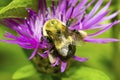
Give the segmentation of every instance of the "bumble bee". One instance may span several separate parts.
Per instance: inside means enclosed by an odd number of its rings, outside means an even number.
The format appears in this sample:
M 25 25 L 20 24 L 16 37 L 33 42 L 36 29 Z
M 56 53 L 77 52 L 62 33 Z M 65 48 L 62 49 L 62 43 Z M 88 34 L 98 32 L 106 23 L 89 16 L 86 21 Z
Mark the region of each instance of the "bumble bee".
M 47 21 L 46 21 L 43 27 L 43 36 L 47 38 L 52 45 L 54 45 L 54 47 L 48 57 L 49 57 L 50 62 L 53 63 L 55 62 L 55 57 L 56 59 L 55 55 L 61 56 L 59 57 L 62 59 L 68 59 L 73 56 L 74 56 L 76 49 L 76 43 L 77 45 L 79 41 L 82 41 L 84 37 L 86 37 L 87 34 L 85 32 L 81 31 L 77 31 L 73 30 L 74 31 L 69 30 L 68 27 L 65 26 L 65 24 L 63 24 L 60 20 L 56 19 L 51 19 Z

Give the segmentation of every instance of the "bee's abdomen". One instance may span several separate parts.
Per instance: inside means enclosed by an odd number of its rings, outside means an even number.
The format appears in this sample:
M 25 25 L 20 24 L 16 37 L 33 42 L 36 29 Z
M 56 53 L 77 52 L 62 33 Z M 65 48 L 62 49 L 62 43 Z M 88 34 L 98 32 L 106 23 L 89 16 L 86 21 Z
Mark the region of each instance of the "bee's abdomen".
M 66 54 L 68 55 L 64 56 L 60 55 L 60 56 L 62 60 L 66 60 L 72 58 L 74 55 L 76 51 L 76 46 L 71 44 L 69 44 L 68 48 L 68 52 Z M 59 54 L 60 54 L 60 53 L 59 52 Z
M 66 58 L 70 58 L 74 56 L 76 50 L 76 46 L 71 44 L 68 46 L 69 51 L 68 49 L 68 53 Z

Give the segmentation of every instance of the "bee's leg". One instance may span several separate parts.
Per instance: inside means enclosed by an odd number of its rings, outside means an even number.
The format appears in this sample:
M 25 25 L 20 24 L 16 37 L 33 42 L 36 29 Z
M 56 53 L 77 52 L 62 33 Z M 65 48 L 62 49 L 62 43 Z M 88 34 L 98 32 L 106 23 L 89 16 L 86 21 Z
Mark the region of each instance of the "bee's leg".
M 54 49 L 53 48 L 48 56 L 50 63 L 53 64 L 56 62 L 57 57 L 56 53 L 58 52 Z
M 56 60 L 56 57 L 52 54 L 53 50 L 52 50 L 48 56 L 48 58 L 51 64 L 54 64 Z

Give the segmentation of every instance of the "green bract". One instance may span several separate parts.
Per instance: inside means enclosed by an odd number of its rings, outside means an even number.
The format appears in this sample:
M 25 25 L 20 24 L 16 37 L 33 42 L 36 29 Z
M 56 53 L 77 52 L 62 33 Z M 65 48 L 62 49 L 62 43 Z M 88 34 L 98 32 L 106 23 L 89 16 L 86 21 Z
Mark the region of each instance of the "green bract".
M 0 19 L 3 18 L 22 18 L 27 16 L 27 13 L 26 8 L 30 8 L 29 7 L 33 9 L 36 9 L 37 5 L 37 0 L 14 0 L 11 2 L 6 6 L 1 9 L 0 10 Z
M 110 78 L 103 72 L 99 70 L 87 67 L 81 67 L 80 69 L 76 70 L 76 72 L 72 74 L 69 78 L 67 77 L 62 79 L 65 80 L 110 80 Z
M 32 65 L 28 65 L 26 66 L 25 66 L 16 71 L 13 76 L 12 79 L 20 79 L 29 77 L 35 75 L 37 73 L 33 66 Z

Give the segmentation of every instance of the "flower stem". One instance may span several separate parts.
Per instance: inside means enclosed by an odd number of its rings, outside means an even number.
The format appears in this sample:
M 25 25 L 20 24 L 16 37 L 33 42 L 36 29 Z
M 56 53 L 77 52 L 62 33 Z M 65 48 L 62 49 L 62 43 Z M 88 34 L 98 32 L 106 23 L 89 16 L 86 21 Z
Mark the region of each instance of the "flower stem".
M 116 80 L 120 80 L 120 75 L 119 77 L 120 73 L 120 69 L 119 67 L 120 65 L 120 61 L 119 63 L 120 59 L 120 42 L 115 42 L 117 43 L 113 43 L 113 62 L 114 72 Z M 112 30 L 112 37 L 120 39 L 120 32 L 119 34 L 120 30 L 120 25 L 119 27 L 120 24 L 119 24 L 115 26 L 114 26 Z M 113 5 L 115 10 L 119 10 L 120 8 L 120 0 L 114 0 L 113 3 Z M 120 15 L 118 15 L 115 19 L 115 20 L 119 20 L 120 19 Z M 116 6 L 115 7 L 115 5 L 116 5 Z
M 60 76 L 52 76 L 52 80 L 62 80 L 62 77 Z

